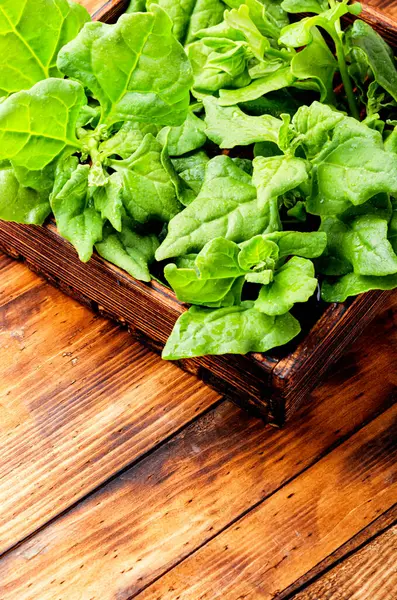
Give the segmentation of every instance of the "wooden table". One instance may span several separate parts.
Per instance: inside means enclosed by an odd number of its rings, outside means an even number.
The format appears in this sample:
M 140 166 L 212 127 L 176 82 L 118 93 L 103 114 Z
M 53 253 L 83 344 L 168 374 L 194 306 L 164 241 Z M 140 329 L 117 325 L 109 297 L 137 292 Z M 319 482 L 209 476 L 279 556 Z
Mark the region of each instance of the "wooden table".
M 298 599 L 303 600 L 397 600 L 397 486 L 396 472 L 397 408 L 394 404 L 397 386 L 397 296 L 335 367 L 324 384 L 315 391 L 296 419 L 281 432 L 263 425 L 172 364 L 163 361 L 131 339 L 128 333 L 61 294 L 18 263 L 0 254 L 0 600 L 214 600 Z M 396 4 L 382 3 L 386 13 L 397 15 Z M 104 1 L 90 0 L 90 11 L 100 9 Z

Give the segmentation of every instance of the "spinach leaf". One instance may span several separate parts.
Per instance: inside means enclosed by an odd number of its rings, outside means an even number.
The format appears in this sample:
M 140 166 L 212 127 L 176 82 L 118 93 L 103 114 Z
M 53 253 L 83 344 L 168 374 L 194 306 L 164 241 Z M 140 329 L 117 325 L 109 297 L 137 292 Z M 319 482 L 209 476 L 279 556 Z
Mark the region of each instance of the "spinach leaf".
M 372 196 L 384 192 L 397 194 L 397 156 L 384 150 L 381 134 L 350 117 L 345 117 L 334 129 L 332 140 L 325 146 L 323 150 L 313 161 L 313 192 L 306 205 L 308 212 L 321 215 L 332 215 L 339 214 L 348 208 L 351 204 L 358 205 L 368 201 Z
M 216 237 L 223 237 L 238 243 L 249 239 L 259 233 L 277 230 L 280 225 L 278 210 L 278 196 L 294 187 L 307 178 L 306 163 L 300 159 L 281 157 L 266 160 L 261 157 L 255 158 L 253 181 L 258 188 L 258 195 L 249 175 L 236 166 L 228 156 L 217 156 L 208 163 L 205 179 L 199 195 L 192 203 L 170 221 L 167 236 L 156 253 L 157 261 L 200 250 L 207 242 Z
M 190 152 L 200 148 L 206 142 L 205 123 L 189 109 L 186 119 L 183 124 L 177 127 L 165 128 L 160 131 L 158 135 L 158 139 L 162 145 L 167 145 L 168 154 L 173 157 L 179 156 Z
M 1 3 L 0 8 L 0 97 L 22 90 L 28 89 L 36 83 L 50 77 L 59 77 L 60 73 L 56 64 L 57 55 L 61 47 L 74 38 L 85 22 L 89 21 L 89 14 L 83 6 L 66 0 L 43 0 L 36 2 L 9 0 Z
M 320 93 L 320 100 L 323 102 L 335 102 L 333 87 L 334 76 L 337 69 L 337 62 L 318 29 L 314 27 L 311 31 L 312 41 L 303 49 L 294 55 L 291 62 L 291 73 L 299 80 L 313 80 L 318 86 Z
M 257 189 L 258 193 L 258 205 L 267 209 L 269 216 L 269 223 L 266 229 L 261 230 L 265 233 L 282 229 L 279 213 L 278 202 L 278 197 L 295 188 L 308 179 L 308 165 L 303 159 L 285 156 L 279 157 L 279 156 L 267 158 L 258 155 L 253 162 L 254 167 L 253 178 L 253 182 Z
M 102 161 L 111 156 L 119 156 L 124 159 L 127 158 L 137 150 L 142 142 L 146 134 L 150 133 L 154 136 L 158 135 L 159 127 L 153 124 L 134 121 L 125 121 L 117 132 L 99 145 L 98 150 Z
M 24 167 L 30 170 L 41 170 L 62 154 L 75 152 L 80 146 L 75 134 L 75 126 L 79 111 L 85 102 L 84 88 L 78 83 L 73 81 L 50 78 L 34 85 L 30 90 L 17 92 L 0 103 L 0 160 L 11 160 L 14 166 Z
M 154 261 L 154 253 L 159 244 L 155 234 L 142 235 L 134 231 L 133 224 L 130 219 L 124 217 L 122 223 L 121 232 L 116 231 L 109 223 L 104 228 L 102 241 L 96 243 L 95 247 L 100 256 L 126 271 L 133 277 L 140 280 L 149 282 L 151 279 L 149 268 L 150 263 Z
M 265 115 L 257 117 L 244 114 L 242 110 L 237 106 L 231 107 L 220 106 L 218 100 L 210 95 L 202 100 L 206 112 L 205 121 L 206 128 L 205 130 L 208 137 L 222 148 L 232 148 L 238 145 L 248 145 L 255 142 L 265 141 L 278 142 L 278 136 L 282 121 L 269 115 Z
M 193 306 L 186 312 L 180 316 L 163 350 L 162 357 L 169 360 L 205 355 L 230 353 L 235 354 L 245 354 L 249 352 L 266 352 L 272 348 L 285 344 L 298 334 L 300 330 L 299 322 L 289 313 L 274 318 L 256 310 L 252 302 L 242 302 L 240 306 L 214 309 Z
M 274 72 L 254 80 L 250 84 L 235 90 L 231 89 L 221 89 L 219 93 L 220 103 L 223 106 L 233 106 L 239 103 L 255 100 L 264 95 L 270 92 L 284 88 L 292 85 L 297 80 L 291 71 L 290 66 L 280 68 Z
M 20 184 L 12 167 L 9 165 L 0 167 L 0 219 L 20 223 L 41 225 L 45 221 L 51 210 L 48 200 L 48 193 L 39 192 Z
M 171 18 L 173 22 L 173 32 L 177 39 L 182 43 L 189 43 L 195 38 L 198 31 L 205 28 L 213 26 L 222 21 L 223 14 L 226 7 L 221 0 L 158 0 L 157 4 L 163 8 Z M 150 6 L 153 2 L 149 1 L 145 3 Z
M 260 311 L 268 315 L 281 315 L 287 313 L 293 306 L 296 302 L 305 302 L 312 296 L 316 289 L 317 285 L 317 280 L 314 276 L 314 264 L 309 260 L 295 256 L 274 273 L 273 280 L 267 285 L 262 286 L 258 298 L 255 303 L 255 308 Z
M 322 224 L 322 230 L 327 233 L 328 242 L 327 249 L 318 266 L 320 271 L 328 275 L 343 275 L 351 271 L 361 275 L 373 275 L 380 276 L 393 274 L 397 272 L 397 256 L 387 238 L 388 234 L 388 221 L 374 214 L 369 214 L 357 217 L 346 223 L 332 217 L 326 218 Z
M 201 279 L 213 279 L 234 278 L 243 275 L 246 269 L 240 265 L 239 260 L 240 248 L 235 242 L 221 237 L 213 239 L 207 243 L 196 257 L 195 262 L 195 266 L 199 273 Z
M 366 64 L 369 68 L 375 81 L 393 97 L 397 101 L 397 71 L 394 56 L 392 50 L 379 34 L 369 25 L 365 22 L 360 20 L 356 20 L 346 33 L 346 42 L 348 50 L 352 55 L 353 60 L 360 61 L 361 65 Z
M 147 133 L 137 150 L 126 160 L 111 160 L 110 163 L 113 169 L 118 173 L 121 180 L 123 203 L 128 215 L 136 221 L 142 223 L 152 220 L 167 222 L 183 208 L 177 198 L 175 187 L 169 169 L 173 167 L 168 164 L 165 150 L 152 134 Z
M 251 237 L 256 233 L 266 228 L 269 220 L 269 210 L 264 210 L 262 215 L 258 214 L 258 205 L 256 195 L 256 189 L 252 186 L 250 176 L 236 166 L 228 156 L 217 156 L 208 163 L 204 182 L 200 192 L 196 199 L 170 221 L 167 235 L 156 254 L 156 259 L 160 260 L 200 250 L 207 242 L 216 237 L 224 237 L 238 242 Z
M 348 297 L 353 296 L 372 290 L 390 290 L 397 287 L 397 274 L 385 276 L 365 276 L 354 273 L 350 273 L 335 280 L 324 280 L 321 291 L 322 299 L 326 302 L 344 302 Z
M 292 119 L 291 125 L 296 135 L 294 141 L 294 145 L 302 145 L 307 158 L 314 158 L 323 149 L 325 145 L 331 138 L 332 132 L 338 123 L 345 119 L 345 114 L 335 110 L 328 106 L 315 101 L 309 106 L 300 106 Z
M 167 280 L 175 292 L 180 301 L 198 305 L 211 306 L 226 306 L 233 303 L 228 297 L 228 293 L 231 289 L 235 281 L 235 277 L 227 278 L 211 278 L 205 279 L 200 277 L 194 268 L 178 268 L 176 264 L 170 263 L 164 268 L 164 274 Z
M 186 192 L 183 198 L 184 205 L 189 204 L 198 194 L 202 186 L 204 180 L 206 167 L 209 160 L 207 154 L 203 151 L 199 151 L 188 156 L 171 159 L 176 172 L 182 180 L 191 191 L 190 197 Z
M 328 9 L 328 2 L 325 0 L 284 0 L 281 4 L 281 6 L 286 12 L 291 13 L 302 13 L 306 12 L 320 14 Z
M 247 63 L 248 59 L 244 42 L 240 41 L 234 41 L 230 39 L 222 37 L 207 37 L 191 44 L 187 47 L 188 56 L 192 67 L 194 78 L 194 83 L 193 88 L 195 95 L 213 93 L 224 87 L 238 87 L 246 85 L 250 82 Z
M 173 126 L 182 124 L 186 116 L 189 104 L 189 89 L 192 83 L 190 66 L 182 47 L 172 35 L 172 22 L 166 13 L 157 5 L 151 5 L 151 12 L 122 15 L 114 26 L 99 22 L 86 24 L 76 38 L 63 47 L 58 56 L 58 67 L 62 73 L 83 83 L 100 103 L 102 108 L 102 122 L 110 125 L 119 121 L 134 120 L 156 124 Z
M 298 256 L 306 258 L 315 258 L 321 256 L 325 249 L 327 244 L 327 236 L 324 231 L 314 232 L 279 231 L 267 234 L 264 235 L 264 239 L 275 242 L 278 246 L 279 250 L 279 258 L 283 258 L 289 256 Z
M 86 165 L 79 165 L 76 157 L 70 157 L 60 162 L 57 167 L 54 188 L 50 198 L 51 207 L 54 214 L 59 232 L 64 238 L 71 242 L 76 249 L 81 260 L 86 263 L 91 257 L 95 243 L 101 240 L 102 236 L 103 220 L 95 208 L 88 184 L 88 176 L 90 167 Z

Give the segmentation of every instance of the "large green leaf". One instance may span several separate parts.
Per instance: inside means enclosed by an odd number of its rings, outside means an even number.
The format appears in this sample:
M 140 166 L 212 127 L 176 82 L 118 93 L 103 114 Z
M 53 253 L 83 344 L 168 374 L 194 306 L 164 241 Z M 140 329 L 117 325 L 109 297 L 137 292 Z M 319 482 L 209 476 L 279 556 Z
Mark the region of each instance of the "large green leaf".
M 86 165 L 79 165 L 76 157 L 70 157 L 59 163 L 57 169 L 54 188 L 50 198 L 51 207 L 54 214 L 59 232 L 66 239 L 71 242 L 78 252 L 80 260 L 87 262 L 92 255 L 94 244 L 102 238 L 103 219 L 95 208 L 88 185 L 88 176 L 90 167 Z
M 313 177 L 314 182 L 312 194 L 306 205 L 308 211 L 314 214 L 325 215 L 339 214 L 351 206 L 362 204 L 377 194 L 384 192 L 393 194 L 397 194 L 397 156 L 384 150 L 381 134 L 350 117 L 347 117 L 337 124 L 333 132 L 332 140 L 325 146 L 323 150 L 313 161 L 314 166 Z
M 218 100 L 211 96 L 207 96 L 203 101 L 206 113 L 205 119 L 206 133 L 208 137 L 222 148 L 232 148 L 238 145 L 248 145 L 255 142 L 266 141 L 277 143 L 280 128 L 282 125 L 282 121 L 269 115 L 255 116 L 251 116 L 244 113 L 238 106 L 230 107 L 220 106 Z
M 214 309 L 193 306 L 179 318 L 167 342 L 162 354 L 162 358 L 174 360 L 187 357 L 216 354 L 245 354 L 249 352 L 266 352 L 272 348 L 285 344 L 300 332 L 299 322 L 289 313 L 276 317 L 272 317 L 258 311 L 254 307 L 252 302 L 244 302 L 239 306 Z
M 103 232 L 103 237 L 102 241 L 96 243 L 95 247 L 100 256 L 126 271 L 133 277 L 140 280 L 149 282 L 151 279 L 149 268 L 150 263 L 153 262 L 155 250 L 158 246 L 158 240 L 154 234 L 142 235 L 134 231 L 131 220 L 124 218 L 120 232 L 116 231 L 110 224 L 106 225 Z
M 220 100 L 220 104 L 223 106 L 232 106 L 242 102 L 246 102 L 254 100 L 270 92 L 290 86 L 296 81 L 296 77 L 291 72 L 290 66 L 283 67 L 272 73 L 254 80 L 250 84 L 235 90 L 231 89 L 221 89 L 219 94 Z
M 385 276 L 364 276 L 353 273 L 350 273 L 335 280 L 330 280 L 326 279 L 323 283 L 321 292 L 322 298 L 325 302 L 344 302 L 348 297 L 353 296 L 372 290 L 389 290 L 397 288 L 397 274 Z
M 76 36 L 85 22 L 90 20 L 89 14 L 83 6 L 66 0 L 38 0 L 34 2 L 25 0 L 3 0 L 0 4 L 0 96 L 7 95 L 30 87 L 39 81 L 51 77 L 58 77 L 60 73 L 56 65 L 57 55 L 60 48 Z
M 137 150 L 129 158 L 122 161 L 115 160 L 111 161 L 111 165 L 122 180 L 121 186 L 124 207 L 129 215 L 136 221 L 143 223 L 152 220 L 167 222 L 182 209 L 182 205 L 178 201 L 175 187 L 173 181 L 172 166 L 167 159 L 166 151 L 153 135 L 147 133 Z
M 273 281 L 266 285 L 262 286 L 258 298 L 255 303 L 256 309 L 269 315 L 281 315 L 288 312 L 296 302 L 305 302 L 312 296 L 316 289 L 317 285 L 317 280 L 314 276 L 314 264 L 309 260 L 294 256 L 274 274 Z
M 348 48 L 352 54 L 353 58 L 365 61 L 372 72 L 375 81 L 391 95 L 397 101 L 397 71 L 393 52 L 384 40 L 370 25 L 365 22 L 360 20 L 356 20 L 346 34 L 346 43 Z
M 103 112 L 102 121 L 110 124 L 125 120 L 134 120 L 166 125 L 180 125 L 185 119 L 189 103 L 189 91 L 192 81 L 190 65 L 182 47 L 172 34 L 172 22 L 166 13 L 156 5 L 151 5 L 151 12 L 122 15 L 114 26 L 99 22 L 86 24 L 78 36 L 61 50 L 58 56 L 58 68 L 68 76 L 83 82 L 101 104 Z
M 324 220 L 321 229 L 327 233 L 328 243 L 326 252 L 319 262 L 319 270 L 328 275 L 343 275 L 353 270 L 358 275 L 381 276 L 397 273 L 397 256 L 387 238 L 388 234 L 388 224 L 387 220 L 374 214 L 364 214 L 346 223 L 336 218 L 330 217 Z
M 21 185 L 15 175 L 14 169 L 10 166 L 3 166 L 0 170 L 0 219 L 21 223 L 41 225 L 49 214 L 51 210 L 48 198 L 48 193 L 39 192 Z
M 198 31 L 205 28 L 213 26 L 222 21 L 224 11 L 226 7 L 220 0 L 158 0 L 157 2 L 169 15 L 173 22 L 173 33 L 181 43 L 189 43 L 195 38 Z M 153 3 L 149 0 L 146 4 L 150 6 Z
M 85 95 L 82 85 L 73 81 L 51 78 L 37 83 L 28 91 L 19 91 L 0 103 L 0 160 L 11 160 L 13 165 L 23 167 L 32 170 L 41 170 L 64 152 L 74 152 L 80 149 L 80 144 L 76 138 L 75 131 L 76 122 L 80 108 L 85 102 Z

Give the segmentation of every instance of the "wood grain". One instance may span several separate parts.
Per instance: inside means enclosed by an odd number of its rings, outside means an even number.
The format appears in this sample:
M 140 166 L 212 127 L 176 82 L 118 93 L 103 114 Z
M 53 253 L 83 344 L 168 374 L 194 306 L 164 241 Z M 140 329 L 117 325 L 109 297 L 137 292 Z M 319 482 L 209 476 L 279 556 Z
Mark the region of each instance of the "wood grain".
M 306 590 L 294 596 L 294 600 L 395 600 L 397 587 L 397 524 L 356 553 L 323 576 Z
M 394 406 L 348 440 L 333 452 L 237 522 L 138 596 L 139 600 L 213 600 L 218 597 L 227 600 L 273 599 L 283 589 L 395 503 L 397 491 L 397 406 Z
M 391 365 L 397 346 L 396 313 L 389 308 L 356 344 L 354 350 L 344 357 L 333 376 L 316 392 L 298 420 L 284 430 L 264 429 L 261 423 L 245 415 L 227 402 L 208 414 L 134 467 L 130 469 L 6 556 L 1 563 L 2 599 L 77 599 L 126 600 L 187 556 L 316 461 L 393 402 L 397 381 Z M 251 540 L 263 539 L 259 528 Z M 279 518 L 287 525 L 288 520 L 281 511 Z M 189 571 L 186 581 L 193 577 L 196 571 Z M 376 377 L 372 368 L 376 363 Z
M 4 551 L 31 533 L 120 470 L 135 460 L 204 411 L 219 398 L 215 393 L 171 364 L 163 361 L 131 339 L 129 335 L 106 320 L 97 317 L 44 282 L 21 265 L 1 258 L 0 286 L 2 290 L 0 314 L 0 376 L 1 384 L 0 419 L 0 550 Z

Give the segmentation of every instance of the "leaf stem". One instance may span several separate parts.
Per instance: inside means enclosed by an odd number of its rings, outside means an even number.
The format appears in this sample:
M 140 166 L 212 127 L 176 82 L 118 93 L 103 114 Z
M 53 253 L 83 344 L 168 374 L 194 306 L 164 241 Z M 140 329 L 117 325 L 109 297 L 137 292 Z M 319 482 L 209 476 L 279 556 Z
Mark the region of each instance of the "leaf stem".
M 338 34 L 334 38 L 336 53 L 337 60 L 342 80 L 345 90 L 349 106 L 350 111 L 352 116 L 358 120 L 359 120 L 359 113 L 353 91 L 351 80 L 347 69 L 345 57 L 342 42 Z

